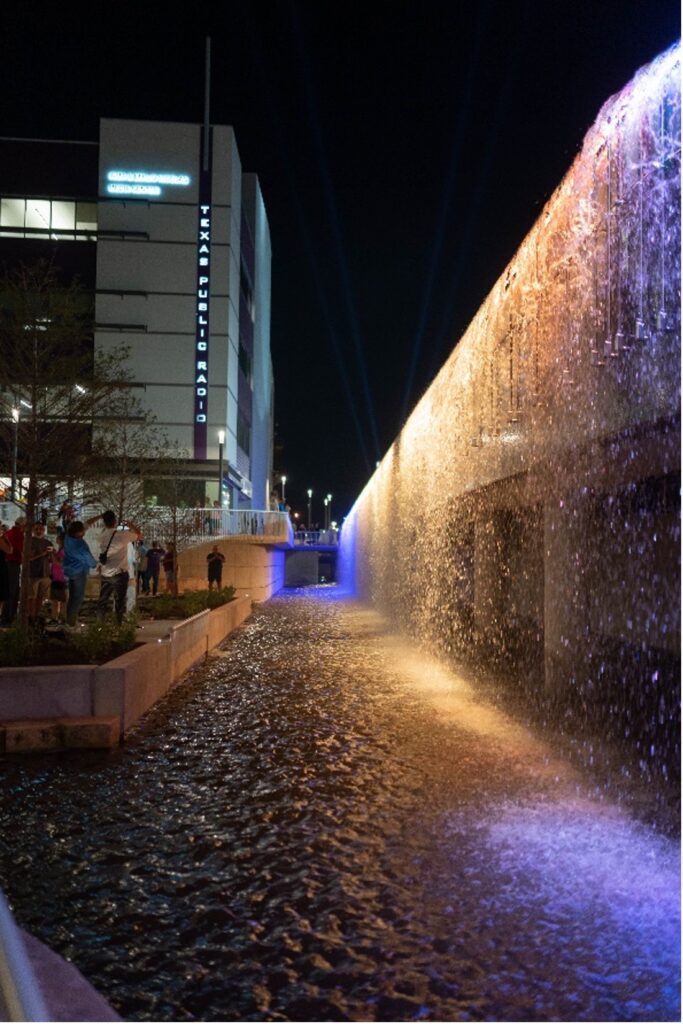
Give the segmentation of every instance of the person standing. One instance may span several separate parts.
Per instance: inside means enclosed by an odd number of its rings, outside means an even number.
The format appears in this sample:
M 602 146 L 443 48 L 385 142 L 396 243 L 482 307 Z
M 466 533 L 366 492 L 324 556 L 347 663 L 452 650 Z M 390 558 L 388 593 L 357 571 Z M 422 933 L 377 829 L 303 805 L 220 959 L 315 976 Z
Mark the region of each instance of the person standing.
M 119 522 L 113 510 L 106 510 L 102 516 L 104 527 L 100 535 L 100 553 L 99 557 L 101 572 L 100 594 L 97 606 L 97 616 L 102 619 L 110 607 L 112 596 L 117 620 L 121 624 L 126 610 L 127 594 L 129 578 L 129 554 L 128 545 L 142 538 L 140 529 L 132 525 L 118 530 Z
M 222 571 L 225 560 L 225 556 L 220 552 L 217 545 L 214 545 L 212 550 L 207 556 L 208 589 L 212 591 L 212 584 L 216 583 L 216 589 L 220 590 L 222 585 Z
M 168 542 L 166 551 L 163 556 L 162 562 L 166 578 L 166 584 L 167 592 L 177 594 L 177 555 L 174 542 Z
M 26 518 L 20 515 L 15 521 L 14 526 L 9 529 L 5 535 L 7 540 L 11 544 L 12 551 L 5 556 L 7 572 L 7 587 L 8 595 L 3 604 L 1 621 L 3 625 L 10 625 L 16 618 L 19 600 L 21 563 L 22 559 Z
M 136 577 L 136 593 L 149 594 L 149 583 L 147 571 L 147 555 L 148 549 L 141 540 L 136 545 L 135 563 Z
M 68 581 L 68 597 L 66 611 L 67 626 L 76 627 L 77 618 L 85 595 L 88 576 L 91 569 L 96 567 L 97 563 L 87 543 L 84 538 L 86 527 L 84 523 L 78 520 L 73 520 L 69 525 L 64 536 L 64 551 L 63 572 Z
M 31 584 L 31 592 L 29 606 L 29 620 L 37 621 L 41 613 L 44 601 L 48 598 L 50 590 L 50 568 L 52 559 L 53 545 L 46 536 L 46 527 L 41 522 L 34 523 L 30 545 L 29 573 Z
M 149 594 L 151 582 L 152 595 L 157 597 L 161 562 L 165 552 L 158 541 L 153 541 L 152 547 L 147 549 L 147 566 L 146 575 L 147 585 L 145 593 Z
M 65 556 L 64 545 L 64 535 L 58 531 L 55 540 L 55 547 L 52 553 L 52 562 L 50 572 L 51 583 L 50 592 L 52 619 L 57 622 L 65 620 L 65 611 L 67 596 L 67 584 L 63 566 Z
M 7 537 L 6 527 L 0 523 L 0 608 L 9 596 L 6 556 L 12 553 L 12 547 Z

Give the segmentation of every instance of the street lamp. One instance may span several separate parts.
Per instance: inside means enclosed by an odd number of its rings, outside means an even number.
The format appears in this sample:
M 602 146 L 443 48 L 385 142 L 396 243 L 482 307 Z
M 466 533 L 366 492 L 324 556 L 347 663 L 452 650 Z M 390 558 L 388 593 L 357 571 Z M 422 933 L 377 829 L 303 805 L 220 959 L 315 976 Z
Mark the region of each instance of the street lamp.
M 219 467 L 218 496 L 219 506 L 222 511 L 223 505 L 223 457 L 225 438 L 225 430 L 218 430 L 219 450 Z
M 332 494 L 327 494 L 327 520 L 326 529 L 330 529 L 331 513 L 331 508 Z
M 285 474 L 281 476 L 282 490 L 282 503 L 286 506 L 285 491 L 286 478 Z
M 324 509 L 324 529 L 327 530 L 328 518 L 328 508 L 329 500 L 327 496 L 323 499 Z
M 12 468 L 11 491 L 11 499 L 13 502 L 16 498 L 17 470 L 18 444 L 18 428 L 20 413 L 20 408 L 16 406 L 12 408 L 13 430 L 13 447 Z
M 313 492 L 312 489 L 308 489 L 307 493 L 308 497 L 308 530 L 311 531 L 312 527 L 312 513 L 311 515 L 312 496 Z

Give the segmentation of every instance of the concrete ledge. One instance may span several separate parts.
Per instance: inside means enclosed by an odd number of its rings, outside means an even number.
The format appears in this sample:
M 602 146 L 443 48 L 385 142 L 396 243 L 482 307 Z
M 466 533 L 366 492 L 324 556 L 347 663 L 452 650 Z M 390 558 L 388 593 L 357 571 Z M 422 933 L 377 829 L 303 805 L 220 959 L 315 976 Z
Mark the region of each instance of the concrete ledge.
M 179 678 L 194 664 L 208 653 L 209 620 L 211 613 L 208 609 L 171 627 L 170 634 L 174 679 Z
M 108 749 L 118 745 L 120 738 L 120 725 L 118 716 L 92 716 L 88 717 L 64 719 L 59 723 L 62 747 L 66 749 Z
M 102 666 L 77 666 L 0 669 L 0 744 L 3 738 L 6 752 L 44 751 L 83 747 L 110 748 L 165 694 L 180 681 L 183 675 L 245 620 L 251 612 L 252 599 L 241 597 L 216 609 L 204 611 L 169 628 L 169 637 L 146 643 Z
M 118 716 L 87 716 L 79 718 L 68 718 L 60 720 L 48 719 L 31 719 L 10 721 L 0 724 L 0 751 L 7 753 L 40 752 L 70 749 L 108 749 L 117 745 L 120 739 L 120 725 Z
M 91 689 L 94 665 L 0 668 L 0 720 L 13 719 L 78 717 L 93 713 Z
M 61 738 L 59 722 L 52 720 L 29 719 L 9 722 L 4 727 L 5 749 L 6 753 L 20 753 L 28 751 L 54 751 L 60 749 L 61 743 Z
M 117 1021 L 121 1019 L 113 1009 L 73 965 L 54 952 L 33 936 L 25 932 L 20 932 L 24 946 L 37 980 L 39 988 L 48 1012 L 50 1021 L 93 1022 Z

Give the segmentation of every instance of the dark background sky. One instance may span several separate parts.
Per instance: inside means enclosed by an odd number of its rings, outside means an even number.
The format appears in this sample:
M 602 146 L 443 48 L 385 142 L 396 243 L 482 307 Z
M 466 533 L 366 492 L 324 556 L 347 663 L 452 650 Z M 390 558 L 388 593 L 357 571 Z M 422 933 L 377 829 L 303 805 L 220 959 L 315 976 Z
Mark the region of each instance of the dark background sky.
M 603 102 L 681 34 L 679 0 L 544 0 L 337 2 L 302 0 L 198 3 L 114 2 L 44 4 L 27 1 L 4 5 L 0 41 L 0 135 L 96 140 L 99 116 L 202 121 L 204 36 L 212 35 L 212 121 L 234 126 L 244 169 L 259 174 L 267 206 L 273 245 L 272 349 L 276 392 L 276 469 L 287 474 L 287 499 L 304 512 L 306 488 L 314 488 L 314 518 L 322 521 L 321 495 L 333 492 L 333 517 L 341 518 L 515 250 L 572 161 Z

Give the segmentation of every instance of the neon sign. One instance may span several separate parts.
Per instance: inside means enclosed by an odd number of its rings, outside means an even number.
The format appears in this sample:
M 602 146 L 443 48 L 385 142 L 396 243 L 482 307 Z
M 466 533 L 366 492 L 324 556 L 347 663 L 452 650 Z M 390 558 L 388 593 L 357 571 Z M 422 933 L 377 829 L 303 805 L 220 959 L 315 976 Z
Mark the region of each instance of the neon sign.
M 191 180 L 190 175 L 167 172 L 156 172 L 120 170 L 112 170 L 107 173 L 107 193 L 115 195 L 144 195 L 157 197 L 162 195 L 162 186 L 185 187 L 190 186 Z
M 199 151 L 205 154 L 200 166 L 198 185 L 198 216 L 196 262 L 195 321 L 194 393 L 194 421 L 193 425 L 194 459 L 207 459 L 207 438 L 210 330 L 209 322 L 210 300 L 212 208 L 211 168 L 212 164 L 212 132 L 205 138 L 206 128 L 202 128 Z
M 196 320 L 195 385 L 195 424 L 206 424 L 207 420 L 206 410 L 207 406 L 209 317 L 210 277 L 211 206 L 207 204 L 199 204 L 199 233 L 197 259 Z

